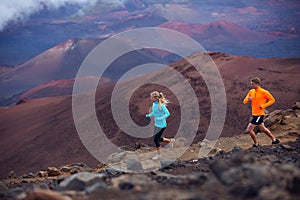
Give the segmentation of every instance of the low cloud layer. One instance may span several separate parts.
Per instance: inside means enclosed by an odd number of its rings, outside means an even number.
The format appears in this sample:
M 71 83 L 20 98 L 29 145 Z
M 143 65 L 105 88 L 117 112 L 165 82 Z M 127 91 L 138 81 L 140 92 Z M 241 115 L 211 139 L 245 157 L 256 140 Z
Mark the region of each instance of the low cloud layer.
M 1 0 L 0 5 L 0 31 L 4 29 L 8 23 L 13 22 L 19 22 L 24 21 L 30 17 L 31 15 L 40 11 L 45 8 L 50 9 L 56 9 L 67 4 L 77 5 L 83 8 L 87 8 L 87 7 L 95 5 L 97 3 L 101 3 L 106 4 L 112 6 L 118 6 L 122 5 L 122 0 Z
M 0 32 L 11 22 L 21 22 L 25 21 L 32 15 L 46 8 L 49 9 L 57 9 L 63 6 L 70 5 L 70 4 L 77 5 L 79 8 L 78 13 L 84 13 L 81 11 L 97 4 L 100 4 L 106 7 L 110 7 L 115 8 L 124 6 L 124 2 L 125 3 L 132 0 L 1 0 L 0 5 Z M 151 4 L 156 3 L 186 3 L 191 0 L 144 0 L 141 2 L 146 2 Z

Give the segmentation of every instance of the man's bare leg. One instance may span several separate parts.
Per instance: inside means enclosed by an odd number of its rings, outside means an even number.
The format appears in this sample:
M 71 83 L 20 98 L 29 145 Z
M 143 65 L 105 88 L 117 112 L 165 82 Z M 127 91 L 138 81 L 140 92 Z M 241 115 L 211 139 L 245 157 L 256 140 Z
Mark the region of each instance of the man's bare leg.
M 258 145 L 258 143 L 255 132 L 254 133 L 254 129 L 256 125 L 249 123 L 246 130 L 246 133 L 249 133 L 255 145 Z

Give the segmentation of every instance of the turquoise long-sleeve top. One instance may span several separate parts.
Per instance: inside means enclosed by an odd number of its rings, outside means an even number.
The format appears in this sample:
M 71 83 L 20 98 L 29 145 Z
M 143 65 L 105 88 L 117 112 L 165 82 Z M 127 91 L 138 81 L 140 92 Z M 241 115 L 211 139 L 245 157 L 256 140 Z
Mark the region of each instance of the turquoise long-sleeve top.
M 161 104 L 161 110 L 159 107 L 158 101 L 154 101 L 152 107 L 152 112 L 148 114 L 146 114 L 146 117 L 154 117 L 154 125 L 159 128 L 165 128 L 167 127 L 166 118 L 170 116 L 170 113 L 167 108 L 165 104 Z

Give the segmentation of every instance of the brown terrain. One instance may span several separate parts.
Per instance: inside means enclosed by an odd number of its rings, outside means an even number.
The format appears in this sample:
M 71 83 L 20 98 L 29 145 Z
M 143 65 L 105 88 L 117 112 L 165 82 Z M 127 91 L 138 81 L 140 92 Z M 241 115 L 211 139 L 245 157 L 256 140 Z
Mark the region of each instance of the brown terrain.
M 172 29 L 183 33 L 194 38 L 204 44 L 209 43 L 209 44 L 220 43 L 225 41 L 229 43 L 241 43 L 245 44 L 254 42 L 257 43 L 264 41 L 264 42 L 269 41 L 273 41 L 274 37 L 264 33 L 255 32 L 231 22 L 224 20 L 216 21 L 204 24 L 190 24 L 174 21 L 169 21 L 165 23 L 160 25 L 159 27 Z
M 67 11 L 74 9 L 71 4 L 66 4 L 65 14 L 45 7 L 41 12 L 20 26 L 12 23 L 1 33 L 0 104 L 0 199 L 42 200 L 135 199 L 206 199 L 245 200 L 249 199 L 268 200 L 279 199 L 298 200 L 300 195 L 300 96 L 299 19 L 299 1 L 289 1 L 241 2 L 197 1 L 174 3 L 159 3 L 152 1 L 129 0 L 122 7 L 102 10 L 101 5 L 97 5 L 83 16 Z M 163 50 L 153 49 L 143 49 L 126 54 L 114 61 L 99 80 L 93 73 L 76 80 L 87 90 L 82 94 L 72 94 L 76 74 L 83 61 L 91 50 L 107 37 L 138 27 L 160 27 L 179 31 L 191 37 L 212 51 L 223 51 L 230 54 L 215 52 L 195 53 L 187 58 L 205 67 L 207 54 L 215 63 L 224 83 L 226 97 L 222 92 L 216 76 L 208 71 L 206 78 L 213 82 L 210 86 L 220 90 L 211 95 L 204 77 L 185 59 L 178 60 L 177 56 Z M 164 136 L 176 138 L 174 146 L 163 144 L 161 159 L 154 161 L 150 158 L 155 154 L 152 137 L 145 138 L 131 136 L 119 126 L 112 111 L 113 106 L 120 108 L 130 92 L 137 85 L 142 85 L 130 95 L 129 106 L 130 116 L 124 116 L 125 122 L 132 122 L 140 127 L 153 126 L 146 116 L 152 103 L 148 94 L 154 90 L 162 91 L 171 102 L 168 107 L 171 113 Z M 90 94 L 95 98 L 96 117 L 107 139 L 118 147 L 117 151 L 109 154 L 105 163 L 93 155 L 84 143 L 75 126 L 72 104 L 73 97 L 81 97 L 77 103 L 84 106 Z M 281 142 L 273 146 L 269 137 L 255 129 L 260 145 L 252 148 L 253 141 L 244 131 L 251 114 L 250 105 L 243 105 L 242 101 L 250 88 L 249 79 L 252 75 L 262 78 L 262 87 L 270 91 L 276 99 L 276 103 L 267 108 L 265 124 Z M 112 95 L 120 77 L 133 67 L 146 63 L 164 63 L 170 67 L 118 82 L 123 89 L 119 93 L 118 105 L 112 105 Z M 225 124 L 217 140 L 209 140 L 208 129 L 216 125 L 212 118 L 221 119 L 222 117 L 211 113 L 216 106 L 226 108 Z M 182 95 L 186 89 L 175 75 L 168 73 L 173 70 L 182 75 L 195 92 L 197 104 L 191 96 Z M 82 110 L 80 118 L 83 122 L 92 120 L 90 111 Z M 187 116 L 182 114 L 184 105 L 190 105 L 195 109 Z M 212 96 L 226 99 L 226 105 L 213 103 Z M 154 82 L 166 79 L 171 86 L 167 88 Z M 191 136 L 195 122 L 197 130 L 192 140 L 177 135 Z M 170 44 L 179 43 L 172 37 L 166 36 L 164 41 Z M 105 145 L 96 146 L 103 155 L 107 149 Z M 91 141 L 99 141 L 100 133 L 96 132 Z M 95 92 L 90 90 L 90 83 L 98 86 Z M 86 127 L 85 133 L 93 132 L 91 127 Z M 231 54 L 250 55 L 255 57 L 228 55 Z M 199 106 L 200 117 L 196 114 Z M 187 123 L 180 123 L 188 118 Z
M 16 106 L 0 108 L 1 138 L 0 144 L 1 148 L 0 171 L 1 177 L 5 177 L 12 170 L 19 175 L 51 166 L 58 166 L 69 163 L 83 162 L 92 166 L 98 163 L 86 150 L 79 139 L 74 123 L 72 113 L 72 95 L 67 96 L 51 97 L 32 99 L 24 99 Z M 225 85 L 227 102 L 227 114 L 221 137 L 238 136 L 242 134 L 249 119 L 250 107 L 241 103 L 249 88 L 249 77 L 255 75 L 261 76 L 263 83 L 263 87 L 271 91 L 277 101 L 267 110 L 271 111 L 291 108 L 293 104 L 299 100 L 299 58 L 291 59 L 262 59 L 229 55 L 218 53 L 210 53 L 210 57 L 214 60 L 220 71 Z M 129 108 L 134 122 L 141 126 L 146 126 L 150 122 L 144 116 L 151 104 L 149 97 L 150 92 L 157 89 L 163 91 L 171 101 L 169 109 L 172 114 L 168 121 L 168 128 L 165 134 L 168 137 L 174 137 L 180 121 L 180 107 L 176 98 L 170 89 L 153 84 L 149 84 L 133 93 Z M 152 145 L 152 138 L 141 139 L 130 136 L 121 131 L 116 124 L 111 113 L 110 101 L 113 85 L 108 85 L 98 89 L 96 95 L 96 113 L 100 124 L 108 138 L 115 144 L 119 146 L 134 146 L 139 143 Z M 184 59 L 170 66 L 186 76 L 192 84 L 198 98 L 201 118 L 198 131 L 192 143 L 197 143 L 204 139 L 210 120 L 210 98 L 205 83 L 202 79 Z M 122 82 L 125 87 L 130 88 L 141 80 L 161 77 L 161 72 L 156 72 Z M 194 54 L 194 59 L 202 54 Z M 88 112 L 82 114 L 89 116 Z M 174 80 L 170 76 L 170 81 Z M 126 93 L 126 89 L 122 92 Z
M 176 138 L 179 123 L 181 119 L 179 101 L 172 91 L 173 87 L 167 88 L 154 84 L 148 84 L 136 90 L 131 97 L 129 108 L 133 121 L 142 127 L 150 123 L 144 116 L 150 106 L 149 93 L 156 89 L 164 92 L 171 101 L 169 109 L 172 114 L 168 121 L 168 126 L 165 136 L 177 139 L 173 148 L 163 148 L 163 159 L 154 162 L 150 158 L 154 155 L 151 138 L 142 139 L 129 136 L 119 129 L 112 115 L 110 99 L 115 85 L 102 85 L 96 92 L 96 111 L 99 122 L 109 140 L 120 147 L 120 151 L 108 157 L 109 162 L 105 164 L 99 162 L 85 149 L 76 131 L 72 114 L 72 95 L 67 96 L 21 99 L 17 105 L 0 109 L 1 132 L 0 173 L 2 178 L 0 188 L 0 199 L 122 199 L 126 195 L 127 199 L 175 199 L 197 199 L 297 199 L 300 190 L 299 153 L 300 146 L 299 139 L 299 109 L 299 58 L 291 59 L 261 59 L 208 52 L 216 64 L 222 76 L 225 85 L 227 104 L 227 114 L 222 134 L 213 147 L 213 141 L 203 140 L 210 121 L 211 104 L 206 85 L 202 78 L 185 59 L 169 65 L 184 76 L 191 84 L 197 95 L 201 114 L 199 128 L 192 145 L 186 146 L 184 138 Z M 263 83 L 263 87 L 271 91 L 277 101 L 269 108 L 265 123 L 281 142 L 279 145 L 272 145 L 268 136 L 258 132 L 258 137 L 261 147 L 253 149 L 250 136 L 243 133 L 250 114 L 249 106 L 242 104 L 242 100 L 249 89 L 249 77 L 254 75 L 261 76 Z M 124 88 L 120 95 L 125 95 L 131 87 L 147 79 L 152 80 L 164 78 L 166 69 L 122 81 L 121 83 Z M 182 89 L 175 77 L 171 76 L 167 79 L 175 84 L 178 89 Z M 190 57 L 196 59 L 201 57 L 202 53 L 196 53 Z M 209 151 L 208 155 L 199 154 L 202 150 Z M 32 90 L 32 97 L 40 89 Z M 137 160 L 133 155 L 144 155 Z M 83 113 L 85 119 L 90 113 Z M 189 104 L 191 100 L 187 99 L 185 103 Z M 184 150 L 184 155 L 179 154 Z
M 22 99 L 29 98 L 37 98 L 57 96 L 62 96 L 71 95 L 73 91 L 73 87 L 75 80 L 76 79 L 71 79 L 67 80 L 61 80 L 51 81 L 45 84 L 39 85 L 27 91 L 21 95 L 20 96 L 19 98 L 22 102 Z M 79 80 L 82 84 L 87 84 L 86 88 L 90 84 L 94 82 L 98 82 L 98 77 L 84 77 Z M 112 84 L 112 80 L 104 77 L 100 79 L 99 83 L 99 87 L 104 85 L 111 84 Z
M 133 152 L 138 154 L 148 152 L 151 147 L 145 145 L 134 148 L 128 147 L 113 156 L 108 165 L 99 164 L 95 167 L 90 167 L 86 164 L 81 162 L 54 167 L 41 167 L 40 171 L 36 171 L 17 176 L 15 172 L 10 172 L 7 178 L 1 179 L 0 192 L 0 198 L 4 200 L 16 199 L 29 200 L 58 200 L 119 199 L 142 199 L 239 199 L 298 199 L 300 188 L 300 165 L 299 158 L 300 140 L 299 133 L 300 123 L 299 119 L 300 113 L 300 102 L 297 102 L 291 109 L 283 110 L 277 110 L 267 115 L 265 122 L 273 133 L 282 143 L 271 146 L 271 141 L 265 134 L 258 132 L 257 134 L 261 147 L 251 147 L 250 135 L 244 134 L 232 137 L 220 138 L 215 147 L 211 147 L 208 140 L 191 145 L 181 157 L 172 162 L 167 160 L 170 156 L 184 146 L 184 141 L 176 141 L 173 147 L 163 149 L 163 157 L 158 161 L 151 161 L 144 157 L 137 160 L 130 158 Z M 144 173 L 134 173 L 118 171 L 113 167 L 117 165 L 125 165 L 128 170 L 136 171 L 159 164 L 160 169 Z M 210 149 L 208 156 L 201 157 L 198 152 L 202 148 Z

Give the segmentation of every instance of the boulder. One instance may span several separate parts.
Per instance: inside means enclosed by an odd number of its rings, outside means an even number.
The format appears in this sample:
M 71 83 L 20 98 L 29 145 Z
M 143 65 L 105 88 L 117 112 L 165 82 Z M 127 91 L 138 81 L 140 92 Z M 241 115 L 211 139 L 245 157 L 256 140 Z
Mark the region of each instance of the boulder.
M 277 110 L 275 111 L 274 111 L 267 115 L 266 116 L 264 120 L 264 123 L 266 127 L 270 127 L 276 124 L 280 124 L 283 119 L 283 114 L 282 116 L 283 111 L 281 110 Z
M 95 183 L 100 184 L 101 184 L 102 187 L 105 188 L 107 187 L 105 181 L 106 177 L 105 174 L 96 174 L 88 172 L 80 172 L 78 173 L 73 175 L 67 178 L 59 184 L 59 185 L 56 189 L 59 191 L 74 190 L 79 191 L 83 191 L 87 188 L 95 184 Z

